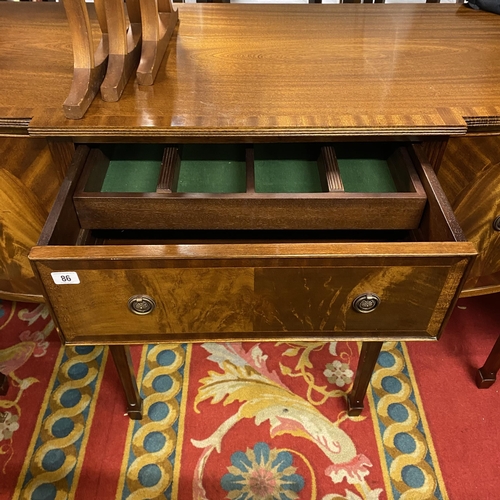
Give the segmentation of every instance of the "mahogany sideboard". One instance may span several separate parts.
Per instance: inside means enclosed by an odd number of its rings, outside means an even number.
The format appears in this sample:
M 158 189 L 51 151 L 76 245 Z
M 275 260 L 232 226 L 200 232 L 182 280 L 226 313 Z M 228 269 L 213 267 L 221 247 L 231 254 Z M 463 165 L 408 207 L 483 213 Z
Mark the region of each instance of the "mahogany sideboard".
M 83 120 L 66 120 L 62 108 L 72 77 L 71 42 L 61 4 L 17 4 L 2 2 L 0 6 L 1 49 L 0 140 L 3 161 L 1 195 L 19 208 L 16 220 L 2 209 L 2 296 L 27 299 L 43 294 L 65 344 L 109 344 L 124 387 L 130 417 L 141 418 L 141 404 L 126 345 L 166 341 L 305 340 L 358 340 L 364 342 L 353 388 L 348 398 L 349 414 L 358 415 L 383 340 L 437 340 L 465 283 L 474 290 L 498 278 L 498 254 L 480 245 L 480 255 L 459 226 L 469 217 L 458 209 L 475 166 L 454 160 L 452 145 L 471 143 L 496 155 L 500 128 L 500 99 L 496 88 L 500 77 L 500 17 L 453 4 L 385 4 L 303 5 L 179 4 L 179 23 L 153 87 L 140 87 L 133 78 L 116 104 L 95 99 Z M 137 166 L 140 187 L 123 187 L 124 176 L 131 164 Z M 392 188 L 378 188 L 373 171 L 383 172 Z M 30 274 L 25 258 L 28 247 L 36 278 Z M 498 212 L 498 195 L 493 202 L 484 218 Z M 114 175 L 120 187 L 110 189 L 108 175 Z M 205 183 L 220 182 L 206 190 L 198 181 L 205 175 Z M 32 228 L 31 233 L 20 230 L 24 221 Z M 55 198 L 43 230 L 42 223 Z M 497 165 L 490 174 L 499 177 Z

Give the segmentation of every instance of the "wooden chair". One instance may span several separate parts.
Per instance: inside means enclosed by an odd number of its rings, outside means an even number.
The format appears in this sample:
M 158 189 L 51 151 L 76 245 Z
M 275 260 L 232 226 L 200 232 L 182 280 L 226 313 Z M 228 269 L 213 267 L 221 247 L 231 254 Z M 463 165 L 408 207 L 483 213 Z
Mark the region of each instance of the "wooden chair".
M 178 20 L 178 10 L 173 7 L 171 0 L 140 0 L 140 7 L 142 19 L 142 47 L 141 58 L 137 72 L 137 80 L 140 85 L 153 85 L 162 60 Z

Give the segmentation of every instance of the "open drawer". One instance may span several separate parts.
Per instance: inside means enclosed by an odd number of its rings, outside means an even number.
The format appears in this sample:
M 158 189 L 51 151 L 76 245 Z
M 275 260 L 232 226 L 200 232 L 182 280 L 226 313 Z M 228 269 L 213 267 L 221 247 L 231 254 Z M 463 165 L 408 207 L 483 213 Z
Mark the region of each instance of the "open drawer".
M 411 158 L 407 146 L 394 143 L 381 143 L 321 145 L 314 144 L 187 144 L 177 147 L 154 145 L 110 145 L 92 148 L 84 161 L 83 173 L 73 198 L 81 227 L 88 229 L 377 229 L 414 229 L 418 227 L 426 202 L 426 195 L 415 169 L 415 158 Z
M 465 241 L 431 167 L 425 161 L 418 146 L 409 147 L 408 153 L 415 164 L 428 200 L 418 228 L 413 230 L 360 231 L 223 231 L 93 230 L 82 228 L 72 199 L 87 151 L 78 150 L 37 246 L 32 249 L 30 256 L 34 269 L 44 286 L 46 298 L 60 332 L 67 343 L 127 343 L 167 341 L 325 339 L 433 339 L 438 337 L 449 312 L 460 291 L 464 277 L 476 253 L 473 245 Z

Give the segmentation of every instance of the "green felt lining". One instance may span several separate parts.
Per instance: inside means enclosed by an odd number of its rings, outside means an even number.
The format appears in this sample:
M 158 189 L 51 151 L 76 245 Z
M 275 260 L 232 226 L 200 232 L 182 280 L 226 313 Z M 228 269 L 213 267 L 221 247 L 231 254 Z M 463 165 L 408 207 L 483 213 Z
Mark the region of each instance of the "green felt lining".
M 245 145 L 209 144 L 211 145 L 184 145 L 181 149 L 181 161 L 177 191 L 196 193 L 240 193 L 246 191 Z M 322 191 L 321 182 L 317 162 L 320 150 L 316 145 L 302 144 L 255 144 L 254 149 L 255 167 L 255 191 L 262 193 L 313 193 Z M 134 144 L 104 146 L 100 149 L 110 158 L 109 166 L 100 192 L 155 192 L 161 168 L 164 145 Z M 387 193 L 398 192 L 386 160 L 374 158 L 340 158 L 338 162 L 345 192 Z
M 238 193 L 246 191 L 246 173 L 245 148 L 241 145 L 217 145 L 186 145 L 182 146 L 177 192 L 206 193 Z
M 102 147 L 103 152 L 110 158 L 109 166 L 100 192 L 155 192 L 157 185 L 161 169 L 161 163 L 164 149 L 164 145 L 134 144 L 124 144 L 126 145 L 106 146 Z
M 370 158 L 352 158 L 346 159 L 338 158 L 338 164 L 345 192 L 376 193 L 389 193 L 398 191 L 387 163 L 385 160 Z
M 308 193 L 321 192 L 322 188 L 317 161 L 319 154 L 319 149 L 308 145 L 298 144 L 263 144 L 254 146 L 255 191 L 262 193 Z

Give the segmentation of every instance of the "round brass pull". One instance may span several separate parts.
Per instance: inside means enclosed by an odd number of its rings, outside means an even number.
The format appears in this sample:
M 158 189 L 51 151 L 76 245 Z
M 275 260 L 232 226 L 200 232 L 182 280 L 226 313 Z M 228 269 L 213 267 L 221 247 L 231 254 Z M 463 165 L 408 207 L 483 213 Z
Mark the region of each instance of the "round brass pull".
M 355 298 L 353 302 L 352 306 L 354 310 L 360 313 L 368 313 L 372 312 L 377 308 L 381 301 L 381 299 L 376 294 L 372 293 L 364 293 Z
M 129 310 L 135 314 L 140 315 L 146 315 L 152 312 L 156 306 L 156 304 L 153 298 L 149 296 L 145 295 L 133 295 L 128 301 L 128 306 Z
M 494 219 L 493 224 L 493 229 L 496 231 L 500 231 L 500 216 L 498 216 Z

